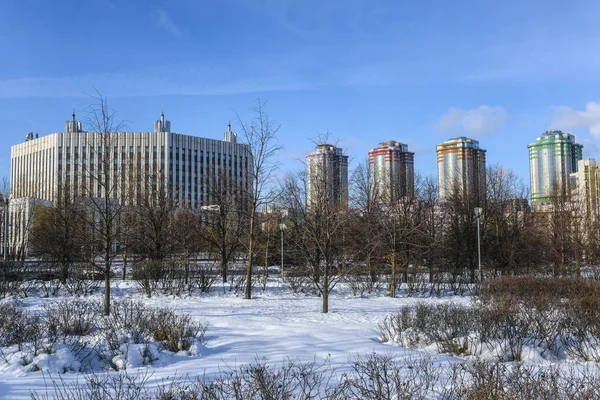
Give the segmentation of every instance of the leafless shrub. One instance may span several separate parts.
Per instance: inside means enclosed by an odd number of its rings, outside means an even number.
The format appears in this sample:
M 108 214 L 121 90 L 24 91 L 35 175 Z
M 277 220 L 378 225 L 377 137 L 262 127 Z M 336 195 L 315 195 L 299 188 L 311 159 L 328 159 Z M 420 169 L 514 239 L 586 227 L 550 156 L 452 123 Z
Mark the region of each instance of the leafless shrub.
M 461 274 L 452 274 L 448 286 L 451 292 L 455 295 L 464 295 L 471 290 L 471 283 L 469 275 L 466 271 L 465 273 Z
M 415 306 L 404 306 L 400 311 L 385 318 L 379 325 L 380 338 L 385 342 L 392 341 L 408 347 L 427 346 L 436 342 L 441 352 L 457 354 L 470 353 L 470 346 L 469 335 L 475 331 L 476 311 L 463 306 L 452 304 L 428 305 L 424 303 L 420 303 Z
M 595 296 L 585 296 L 575 301 L 569 302 L 565 307 L 564 316 L 565 334 L 563 334 L 562 339 L 567 354 L 588 361 L 600 362 L 600 299 Z
M 362 356 L 357 356 L 351 363 L 351 372 L 343 375 L 340 384 L 341 398 L 380 399 L 424 399 L 430 396 L 438 380 L 439 372 L 428 359 L 416 360 L 396 360 L 389 356 L 373 353 Z
M 183 350 L 189 350 L 192 343 L 189 339 L 196 339 L 202 343 L 206 342 L 204 336 L 208 326 L 207 324 L 193 321 L 189 314 L 181 314 L 171 309 L 163 308 L 157 310 L 153 318 L 153 323 L 150 327 L 150 333 L 155 341 L 161 342 L 162 345 L 166 350 L 175 352 Z
M 358 295 L 362 297 L 365 293 L 370 294 L 376 291 L 382 287 L 383 283 L 381 278 L 374 270 L 372 274 L 368 273 L 369 271 L 360 270 L 358 271 L 354 271 L 345 274 L 345 281 L 355 297 Z
M 24 345 L 29 344 L 31 352 L 36 356 L 43 347 L 43 340 L 46 331 L 43 322 L 38 314 L 29 313 L 12 303 L 2 302 L 0 305 L 0 347 L 4 347 L 17 345 L 19 351 L 25 351 Z
M 44 376 L 46 383 L 46 390 L 43 394 L 33 391 L 29 394 L 32 400 L 73 400 L 88 399 L 97 400 L 101 399 L 110 400 L 128 400 L 137 399 L 144 400 L 154 398 L 146 386 L 146 384 L 151 377 L 148 372 L 132 375 L 122 372 L 117 374 L 105 375 L 89 374 L 85 375 L 85 381 L 82 385 L 77 382 L 73 383 L 66 382 L 61 374 L 56 378 L 51 375 Z
M 32 284 L 28 279 L 28 273 L 26 265 L 24 262 L 16 261 L 0 261 L 0 299 L 9 296 L 20 296 L 27 297 L 30 292 L 33 288 Z
M 47 327 L 50 335 L 60 337 L 75 336 L 79 337 L 91 334 L 97 326 L 99 311 L 99 304 L 93 302 L 82 300 L 63 300 L 58 302 L 45 305 Z
M 285 285 L 289 288 L 291 292 L 295 294 L 306 293 L 314 293 L 314 286 L 312 283 L 311 278 L 307 275 L 299 273 L 289 273 L 285 272 L 282 276 L 282 280 Z
M 303 363 L 291 360 L 284 361 L 281 366 L 271 366 L 262 358 L 250 364 L 224 370 L 213 376 L 202 375 L 193 380 L 186 376 L 174 377 L 152 389 L 147 386 L 149 374 L 130 375 L 123 373 L 99 376 L 94 374 L 87 375 L 83 385 L 68 383 L 60 376 L 56 378 L 51 376 L 45 394 L 31 393 L 32 400 L 99 399 L 159 399 L 163 400 L 210 399 L 218 400 L 233 399 L 295 399 L 302 400 L 327 398 L 332 400 L 353 399 L 377 400 L 437 398 L 450 399 L 563 399 L 584 400 L 600 398 L 600 374 L 597 368 L 585 366 L 565 368 L 557 366 L 524 365 L 519 363 L 509 364 L 477 360 L 452 364 L 448 378 L 443 377 L 442 368 L 427 357 L 418 359 L 395 359 L 390 355 L 380 355 L 373 353 L 349 359 L 349 365 L 341 375 L 327 361 Z
M 161 343 L 166 350 L 173 351 L 189 350 L 192 343 L 191 338 L 205 344 L 205 334 L 209 324 L 195 321 L 190 315 L 168 308 L 155 308 L 147 306 L 140 302 L 128 301 L 116 301 L 112 303 L 110 316 L 105 317 L 104 330 L 107 342 L 115 344 L 110 348 L 118 348 L 123 341 L 122 337 L 126 336 L 131 343 L 138 344 L 148 343 L 151 339 Z
M 100 271 L 96 271 L 92 268 L 88 268 L 80 263 L 74 263 L 68 267 L 68 273 L 63 285 L 68 294 L 75 296 L 85 296 L 94 293 L 100 286 L 104 277 Z
M 188 290 L 190 292 L 194 289 L 199 289 L 203 293 L 208 293 L 215 282 L 219 277 L 221 272 L 218 266 L 213 263 L 195 263 L 190 265 L 189 270 L 189 279 Z
M 52 280 L 44 280 L 38 281 L 39 287 L 41 290 L 43 297 L 52 297 L 57 295 L 61 289 L 62 285 L 59 279 L 54 279 Z
M 597 398 L 600 394 L 600 388 L 598 370 L 585 367 L 567 369 L 556 366 L 527 366 L 519 363 L 511 364 L 494 363 L 478 360 L 473 362 L 459 363 L 453 365 L 453 371 L 450 384 L 444 389 L 443 398 L 452 399 L 559 399 L 565 398 L 583 400 Z
M 537 298 L 556 299 L 575 299 L 583 296 L 600 294 L 600 282 L 582 278 L 554 277 L 516 276 L 506 276 L 483 282 L 478 285 L 477 292 L 478 300 L 484 304 L 492 302 L 498 303 L 516 299 L 523 302 L 527 302 Z
M 442 295 L 444 289 L 443 278 L 443 274 L 438 272 L 430 272 L 429 277 L 430 275 L 429 296 L 434 296 L 432 295 L 438 296 Z
M 228 274 L 229 290 L 236 293 L 240 290 L 245 287 L 246 277 L 245 272 L 241 270 L 237 269 L 231 269 Z
M 132 269 L 132 278 L 140 289 L 150 298 L 159 285 L 159 281 L 165 277 L 167 273 L 162 262 L 150 260 L 146 260 L 135 263 Z
M 415 272 L 416 273 L 407 274 L 406 287 L 406 292 L 407 296 L 422 295 L 427 293 L 430 289 L 430 285 L 427 278 L 426 274 Z

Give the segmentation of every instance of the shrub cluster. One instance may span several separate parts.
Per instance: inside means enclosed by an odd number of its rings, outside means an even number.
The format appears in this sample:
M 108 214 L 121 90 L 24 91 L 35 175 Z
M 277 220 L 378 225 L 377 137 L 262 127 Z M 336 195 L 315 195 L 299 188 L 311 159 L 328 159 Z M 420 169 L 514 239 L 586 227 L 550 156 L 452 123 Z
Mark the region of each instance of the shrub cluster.
M 19 352 L 25 351 L 35 356 L 42 351 L 49 351 L 43 342 L 43 338 L 45 333 L 45 327 L 42 319 L 38 313 L 28 313 L 14 303 L 8 302 L 0 302 L 0 348 L 12 347 L 16 345 Z
M 492 355 L 501 361 L 521 360 L 523 348 L 529 346 L 538 350 L 542 356 L 558 358 L 568 356 L 577 359 L 600 362 L 600 299 L 598 295 L 599 283 L 573 278 L 554 278 L 510 277 L 484 283 L 478 288 L 474 308 L 450 303 L 435 305 L 420 304 L 403 307 L 400 311 L 385 318 L 379 325 L 380 336 L 384 342 L 395 342 L 408 347 L 424 347 L 435 345 L 438 351 L 456 354 Z
M 180 295 L 183 293 L 191 293 L 197 289 L 204 293 L 209 291 L 213 284 L 220 275 L 219 268 L 212 263 L 189 263 L 173 261 L 166 261 L 144 260 L 134 264 L 132 271 L 132 278 L 140 289 L 149 297 L 156 293 L 168 295 Z
M 65 300 L 46 305 L 43 313 L 31 313 L 10 302 L 0 302 L 0 346 L 4 351 L 6 362 L 10 362 L 6 354 L 18 355 L 23 361 L 24 365 L 35 363 L 34 357 L 41 353 L 54 353 L 58 346 L 68 347 L 75 361 L 66 369 L 89 370 L 100 364 L 115 369 L 125 369 L 132 356 L 140 360 L 144 364 L 149 364 L 158 358 L 161 351 L 177 352 L 182 351 L 193 353 L 198 352 L 192 345 L 205 345 L 206 323 L 194 321 L 190 315 L 167 308 L 156 308 L 132 301 L 114 301 L 111 305 L 111 314 L 104 317 L 102 303 L 83 300 Z M 16 350 L 10 348 L 17 344 Z
M 374 353 L 355 357 L 339 370 L 331 366 L 328 361 L 303 363 L 289 360 L 277 367 L 270 365 L 264 360 L 223 371 L 215 375 L 192 378 L 188 376 L 175 377 L 168 383 L 163 383 L 151 389 L 148 384 L 148 375 L 131 376 L 122 372 L 106 376 L 87 375 L 85 384 L 79 385 L 67 384 L 61 379 L 52 379 L 51 395 L 32 392 L 30 397 L 34 400 L 95 398 L 122 399 L 211 399 L 215 400 L 236 399 L 296 399 L 300 400 L 321 399 L 403 400 L 439 398 L 446 399 L 557 399 L 586 400 L 600 397 L 600 377 L 597 370 L 588 368 L 568 369 L 551 366 L 529 366 L 517 363 L 512 365 L 478 361 L 457 363 L 452 365 L 448 374 L 444 374 L 440 365 L 426 358 L 418 359 L 394 359 L 389 356 Z

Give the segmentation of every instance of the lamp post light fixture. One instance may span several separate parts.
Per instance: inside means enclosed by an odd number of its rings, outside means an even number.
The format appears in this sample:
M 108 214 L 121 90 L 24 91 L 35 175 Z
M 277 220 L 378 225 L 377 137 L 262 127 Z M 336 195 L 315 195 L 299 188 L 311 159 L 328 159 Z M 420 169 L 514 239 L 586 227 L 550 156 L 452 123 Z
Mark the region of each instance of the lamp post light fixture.
M 475 216 L 477 220 L 477 235 L 478 257 L 478 270 L 479 280 L 481 283 L 482 279 L 482 274 L 481 255 L 481 251 L 480 230 L 480 222 L 483 211 L 484 210 L 480 207 L 475 207 L 474 210 Z
M 284 255 L 284 239 L 283 235 L 285 228 L 286 230 L 286 225 L 280 222 L 279 227 L 281 234 L 281 256 L 280 275 L 284 274 L 283 273 Z

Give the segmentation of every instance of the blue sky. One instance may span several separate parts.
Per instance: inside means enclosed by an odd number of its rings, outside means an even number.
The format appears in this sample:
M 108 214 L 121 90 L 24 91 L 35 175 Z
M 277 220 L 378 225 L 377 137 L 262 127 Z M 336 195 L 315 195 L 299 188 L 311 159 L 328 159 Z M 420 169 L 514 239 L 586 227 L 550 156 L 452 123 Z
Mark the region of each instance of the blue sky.
M 405 142 L 415 154 L 415 170 L 436 176 L 435 144 L 460 134 L 478 139 L 487 152 L 488 164 L 499 163 L 514 170 L 529 185 L 527 146 L 546 129 L 560 128 L 575 134 L 584 147 L 584 157 L 599 157 L 600 123 L 600 29 L 600 3 L 596 0 L 561 1 L 430 0 L 416 1 L 350 0 L 339 1 L 293 0 L 181 0 L 159 1 L 91 0 L 83 1 L 1 0 L 0 49 L 3 56 L 0 65 L 0 177 L 10 175 L 10 146 L 23 141 L 29 130 L 43 135 L 62 130 L 74 107 L 81 112 L 92 100 L 85 95 L 97 87 L 131 131 L 151 130 L 163 107 L 174 132 L 221 139 L 229 119 L 234 121 L 236 112 L 246 119 L 257 97 L 267 102 L 269 116 L 281 124 L 280 137 L 284 170 L 302 168 L 300 161 L 313 147 L 314 138 L 325 132 L 350 154 L 353 166 L 381 141 L 393 139 Z

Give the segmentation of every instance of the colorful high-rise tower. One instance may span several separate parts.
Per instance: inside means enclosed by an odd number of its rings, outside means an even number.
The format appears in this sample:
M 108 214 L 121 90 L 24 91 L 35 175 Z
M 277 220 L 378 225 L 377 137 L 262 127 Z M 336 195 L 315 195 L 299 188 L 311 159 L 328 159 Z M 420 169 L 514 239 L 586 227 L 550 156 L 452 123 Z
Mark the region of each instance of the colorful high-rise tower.
M 344 155 L 341 148 L 328 144 L 319 144 L 315 151 L 306 156 L 307 176 L 307 205 L 310 207 L 318 204 L 322 201 L 344 207 L 347 207 L 348 201 L 348 156 Z
M 387 202 L 391 202 L 405 196 L 412 197 L 414 194 L 414 153 L 408 151 L 408 145 L 392 140 L 380 143 L 380 145 L 369 152 L 369 162 L 371 183 L 370 194 L 371 199 L 375 201 Z
M 565 194 L 569 187 L 569 175 L 578 171 L 577 162 L 582 159 L 582 145 L 575 143 L 575 138 L 573 135 L 559 131 L 546 131 L 543 135 L 537 138 L 535 143 L 528 145 L 530 166 L 531 192 L 532 206 L 538 206 L 544 204 L 550 204 L 554 195 L 561 194 Z
M 438 187 L 440 199 L 445 200 L 455 196 L 459 196 L 463 199 L 467 199 L 475 205 L 479 205 L 485 197 L 486 187 L 486 161 L 485 156 L 486 150 L 480 149 L 478 141 L 465 137 L 457 137 L 450 139 L 443 143 L 437 145 L 436 149 L 437 153 L 438 171 Z

